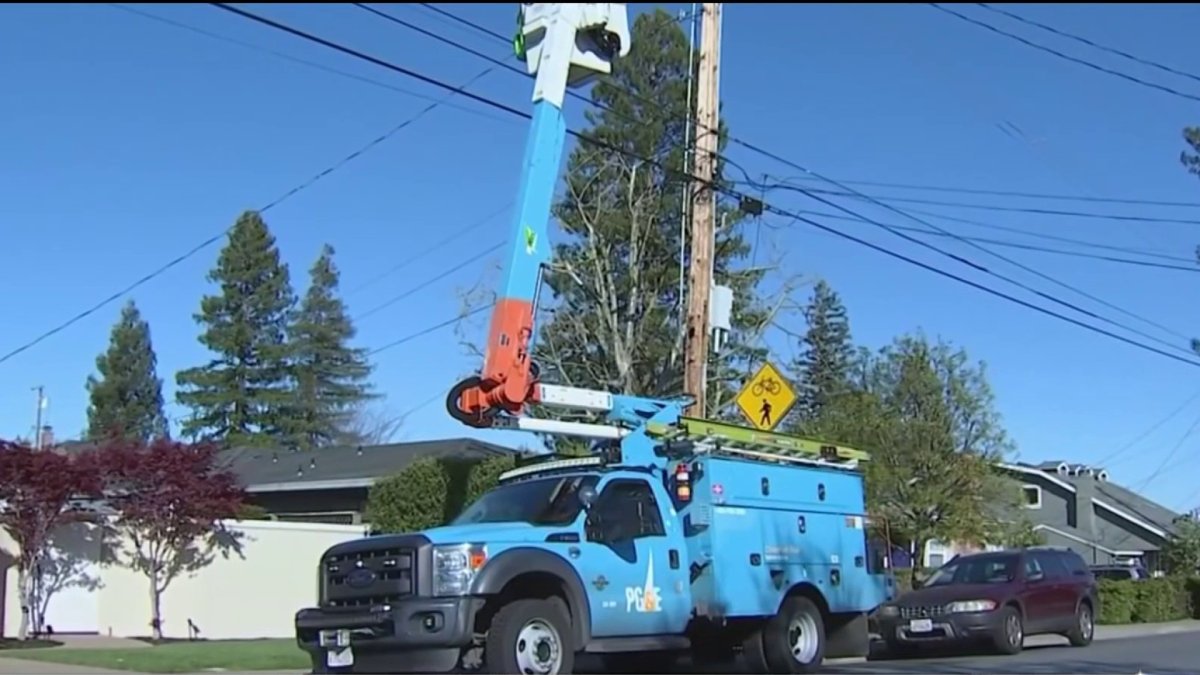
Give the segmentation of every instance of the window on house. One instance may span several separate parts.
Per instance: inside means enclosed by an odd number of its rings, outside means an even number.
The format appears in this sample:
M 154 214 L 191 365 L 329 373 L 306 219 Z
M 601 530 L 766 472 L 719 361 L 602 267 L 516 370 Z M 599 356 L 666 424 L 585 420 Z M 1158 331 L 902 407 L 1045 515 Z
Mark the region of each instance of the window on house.
M 1040 487 L 1035 485 L 1024 485 L 1022 488 L 1023 504 L 1025 508 L 1034 509 L 1039 509 L 1042 505 L 1042 491 Z
M 940 553 L 930 553 L 929 558 L 929 563 L 928 567 L 932 569 L 939 568 L 944 564 L 945 560 L 944 554 Z

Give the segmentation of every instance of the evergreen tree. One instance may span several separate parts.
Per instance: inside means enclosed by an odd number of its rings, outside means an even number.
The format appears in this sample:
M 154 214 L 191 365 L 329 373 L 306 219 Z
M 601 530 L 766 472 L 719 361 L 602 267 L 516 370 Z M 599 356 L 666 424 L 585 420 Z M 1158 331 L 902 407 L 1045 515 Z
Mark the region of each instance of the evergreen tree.
M 556 306 L 542 327 L 534 352 L 544 380 L 550 382 L 646 396 L 677 396 L 683 393 L 683 319 L 687 296 L 680 297 L 680 247 L 680 209 L 691 184 L 685 177 L 636 159 L 649 158 L 665 167 L 682 167 L 687 144 L 689 45 L 685 34 L 671 14 L 658 10 L 640 14 L 633 23 L 631 54 L 614 62 L 611 76 L 596 83 L 590 96 L 605 109 L 585 113 L 591 126 L 586 135 L 631 153 L 627 155 L 582 140 L 569 156 L 565 193 L 555 208 L 559 242 L 546 280 Z M 716 282 L 734 288 L 733 330 L 719 355 L 709 360 L 708 414 L 719 415 L 730 402 L 749 358 L 761 355 L 756 342 L 745 337 L 765 325 L 766 314 L 755 290 L 763 272 L 736 267 L 749 250 L 736 225 L 739 213 L 723 202 L 716 221 L 726 223 L 715 235 L 714 272 Z
M 288 364 L 287 323 L 295 300 L 286 265 L 282 263 L 273 235 L 257 212 L 246 212 L 239 217 L 208 281 L 219 284 L 220 294 L 205 296 L 195 320 L 206 328 L 198 340 L 215 354 L 208 364 L 179 372 L 176 376 L 179 387 L 177 402 L 192 409 L 192 416 L 183 422 L 183 434 L 197 440 L 220 441 L 232 446 L 270 444 L 272 435 L 288 428 L 288 405 L 292 399 Z
M 356 332 L 342 300 L 337 295 L 339 273 L 333 262 L 334 249 L 326 244 L 310 272 L 310 286 L 289 328 L 295 396 L 289 418 L 291 436 L 300 447 L 311 448 L 330 444 L 343 435 L 351 423 L 360 404 L 373 397 L 366 382 L 371 372 L 365 350 L 348 346 Z
M 801 430 L 818 420 L 827 404 L 836 397 L 843 395 L 848 391 L 855 359 L 847 313 L 838 294 L 823 279 L 815 285 L 812 297 L 804 311 L 808 327 L 801 343 L 802 353 L 792 366 L 796 379 L 798 398 L 788 425 Z
M 120 318 L 112 330 L 108 350 L 95 359 L 99 378 L 89 375 L 86 385 L 89 396 L 87 439 L 92 440 L 115 438 L 144 441 L 168 437 L 168 427 L 163 408 L 162 383 L 156 372 L 156 356 L 152 346 L 150 330 L 133 301 L 129 301 L 122 309 Z

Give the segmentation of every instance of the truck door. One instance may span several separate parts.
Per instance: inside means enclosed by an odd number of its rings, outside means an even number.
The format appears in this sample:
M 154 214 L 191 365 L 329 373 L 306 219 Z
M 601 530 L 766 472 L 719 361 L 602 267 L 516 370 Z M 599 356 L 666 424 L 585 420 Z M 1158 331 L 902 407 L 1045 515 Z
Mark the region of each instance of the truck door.
M 662 487 L 640 478 L 615 477 L 602 484 L 597 498 L 586 516 L 585 532 L 586 540 L 575 563 L 589 595 L 592 615 L 592 632 L 595 637 L 637 636 L 682 633 L 690 616 L 691 604 L 682 534 L 674 518 L 665 524 L 659 504 L 668 503 Z

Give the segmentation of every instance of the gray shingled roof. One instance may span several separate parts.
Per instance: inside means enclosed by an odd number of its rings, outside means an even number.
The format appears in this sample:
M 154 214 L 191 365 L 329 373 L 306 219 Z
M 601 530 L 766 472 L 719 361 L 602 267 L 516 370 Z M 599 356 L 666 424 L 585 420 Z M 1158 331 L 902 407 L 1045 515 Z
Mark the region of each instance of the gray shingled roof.
M 426 457 L 482 458 L 516 452 L 512 449 L 472 439 L 453 439 L 368 446 L 333 446 L 314 451 L 293 451 L 284 449 L 234 448 L 221 453 L 221 464 L 236 473 L 246 487 L 257 485 L 329 481 L 368 480 L 392 475 L 418 459 Z
M 1129 489 L 1109 480 L 1097 480 L 1092 476 L 1085 474 L 1079 476 L 1058 474 L 1055 469 L 1065 461 L 1044 461 L 1036 465 L 1018 462 L 1021 467 L 1039 470 L 1056 479 L 1074 485 L 1083 480 L 1093 481 L 1096 497 L 1108 503 L 1112 506 L 1169 533 L 1175 532 L 1175 520 L 1179 514 Z M 1100 541 L 1095 543 L 1118 550 L 1124 542 L 1124 537 L 1111 541 Z M 1095 474 L 1099 474 L 1103 467 L 1092 467 Z M 1071 534 L 1082 536 L 1080 532 L 1074 530 Z M 1065 463 L 1069 466 L 1076 466 L 1070 463 Z

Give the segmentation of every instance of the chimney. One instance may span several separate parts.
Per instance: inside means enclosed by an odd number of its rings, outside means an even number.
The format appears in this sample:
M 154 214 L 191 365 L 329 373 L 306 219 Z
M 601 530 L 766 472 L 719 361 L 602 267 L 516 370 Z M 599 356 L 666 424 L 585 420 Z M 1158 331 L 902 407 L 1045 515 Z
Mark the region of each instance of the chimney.
M 39 438 L 38 447 L 42 449 L 51 449 L 54 445 L 54 435 L 52 427 L 49 425 L 44 425 L 39 432 Z
M 1096 525 L 1094 499 L 1096 492 L 1094 476 L 1083 473 L 1070 482 L 1075 486 L 1075 505 L 1077 529 L 1091 542 L 1095 542 L 1098 535 Z

